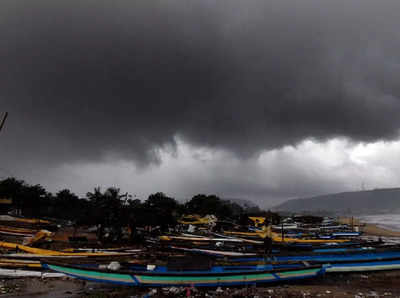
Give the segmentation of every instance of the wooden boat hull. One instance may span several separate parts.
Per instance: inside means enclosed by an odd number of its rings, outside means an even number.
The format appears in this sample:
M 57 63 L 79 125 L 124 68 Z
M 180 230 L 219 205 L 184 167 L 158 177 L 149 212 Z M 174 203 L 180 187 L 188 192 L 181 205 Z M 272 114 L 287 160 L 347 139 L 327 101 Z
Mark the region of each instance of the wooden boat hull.
M 341 243 L 351 241 L 347 239 L 309 239 L 295 238 L 283 237 L 282 239 L 282 236 L 276 233 L 272 233 L 272 240 L 277 243 L 296 243 L 315 244 L 334 243 Z
M 279 262 L 288 262 L 286 261 L 297 262 L 310 261 L 327 263 L 348 262 L 366 261 L 381 260 L 400 259 L 400 250 L 395 251 L 391 251 L 383 252 L 378 251 L 366 252 L 345 253 L 329 254 L 320 254 L 298 255 L 277 255 L 272 257 L 273 260 Z
M 279 266 L 292 266 L 298 268 L 302 266 L 301 262 L 313 265 L 324 265 L 327 273 L 340 272 L 364 272 L 390 270 L 400 270 L 400 251 L 389 251 L 387 252 L 382 252 L 343 254 L 316 255 L 302 256 L 282 256 L 274 259 L 273 263 L 271 260 L 259 258 L 257 265 L 262 266 L 268 263 L 274 264 L 274 268 L 279 268 Z M 257 259 L 245 258 L 238 259 L 237 258 L 232 260 L 237 267 L 253 265 Z M 225 265 L 229 265 L 228 261 Z
M 320 266 L 315 266 L 301 269 L 293 268 L 285 270 L 273 270 L 263 271 L 257 270 L 242 272 L 214 272 L 210 271 L 204 272 L 179 272 L 177 271 L 168 273 L 148 272 L 117 272 L 73 266 L 60 264 L 42 263 L 43 267 L 64 274 L 80 279 L 99 282 L 109 283 L 132 286 L 152 287 L 179 286 L 213 287 L 220 286 L 235 286 L 264 283 L 277 282 L 317 277 L 325 272 L 325 268 Z
M 91 256 L 95 257 L 95 256 L 99 257 L 104 256 L 127 256 L 132 255 L 132 253 L 114 252 L 95 252 L 93 253 L 89 252 L 67 253 L 69 252 L 55 251 L 46 249 L 36 248 L 15 243 L 0 241 L 0 247 L 10 249 L 23 251 L 28 253 L 41 255 L 46 256 Z
M 270 236 L 274 242 L 279 243 L 306 243 L 313 244 L 334 243 L 338 243 L 347 242 L 350 240 L 346 239 L 307 239 L 297 238 L 283 237 L 282 239 L 282 235 L 274 232 L 269 233 L 268 231 L 252 232 L 244 232 L 228 231 L 224 231 L 224 234 L 227 235 L 241 237 L 249 237 L 253 239 L 264 239 L 268 236 Z
M 179 247 L 171 246 L 170 249 L 181 251 L 185 252 L 202 254 L 211 256 L 220 257 L 254 257 L 258 255 L 255 253 L 246 253 L 231 251 L 225 251 L 206 249 L 201 249 L 191 248 Z
M 356 272 L 382 271 L 387 270 L 400 270 L 400 258 L 398 259 L 386 260 L 382 260 L 378 259 L 358 262 L 350 262 L 336 263 L 326 266 L 326 272 L 333 273 Z
M 0 277 L 3 278 L 23 278 L 30 277 L 49 278 L 56 278 L 65 277 L 65 274 L 50 272 L 35 271 L 29 270 L 8 269 L 0 268 Z

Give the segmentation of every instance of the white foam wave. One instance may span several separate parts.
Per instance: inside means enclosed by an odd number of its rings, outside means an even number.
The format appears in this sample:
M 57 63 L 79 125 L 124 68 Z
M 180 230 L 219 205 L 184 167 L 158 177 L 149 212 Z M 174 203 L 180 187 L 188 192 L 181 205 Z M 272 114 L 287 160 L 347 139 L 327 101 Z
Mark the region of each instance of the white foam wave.
M 400 214 L 378 214 L 376 215 L 368 215 L 359 217 L 362 223 L 363 222 L 372 224 L 395 231 L 400 231 Z

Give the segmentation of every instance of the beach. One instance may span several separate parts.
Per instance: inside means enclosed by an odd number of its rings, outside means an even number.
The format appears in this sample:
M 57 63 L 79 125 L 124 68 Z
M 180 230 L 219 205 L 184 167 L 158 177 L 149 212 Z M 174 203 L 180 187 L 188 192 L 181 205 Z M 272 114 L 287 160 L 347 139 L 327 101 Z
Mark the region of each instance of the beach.
M 86 297 L 206 297 L 307 297 L 343 297 L 347 298 L 376 297 L 400 297 L 400 271 L 386 271 L 361 273 L 333 274 L 326 275 L 317 279 L 299 281 L 295 283 L 274 284 L 236 288 L 228 288 L 206 289 L 200 288 L 190 289 L 169 287 L 161 288 L 139 288 L 119 286 L 82 281 L 70 278 L 54 279 L 27 278 L 19 279 L 1 279 L 0 284 L 0 297 Z M 385 239 L 400 239 L 400 231 L 393 230 L 374 223 L 364 223 L 361 218 L 341 217 L 338 222 L 359 227 L 364 237 L 381 237 Z
M 225 297 L 303 297 L 343 297 L 347 298 L 362 297 L 400 297 L 400 271 L 387 271 L 382 272 L 343 274 L 335 274 L 312 280 L 306 280 L 294 283 L 244 287 L 238 288 L 227 288 L 207 289 L 199 288 L 191 289 L 189 293 L 186 288 L 136 288 L 95 283 L 67 278 L 63 279 L 52 279 L 44 280 L 36 278 L 2 280 L 1 284 L 6 285 L 7 293 L 0 294 L 0 297 L 71 297 L 96 297 L 100 298 L 111 297 L 115 298 L 124 297 Z
M 360 219 L 353 217 L 339 217 L 338 219 L 339 223 L 344 224 L 352 225 L 355 227 L 359 227 L 360 231 L 366 236 L 390 237 L 400 237 L 400 231 L 396 231 L 396 230 L 385 227 L 378 226 L 377 224 L 371 223 L 362 222 Z

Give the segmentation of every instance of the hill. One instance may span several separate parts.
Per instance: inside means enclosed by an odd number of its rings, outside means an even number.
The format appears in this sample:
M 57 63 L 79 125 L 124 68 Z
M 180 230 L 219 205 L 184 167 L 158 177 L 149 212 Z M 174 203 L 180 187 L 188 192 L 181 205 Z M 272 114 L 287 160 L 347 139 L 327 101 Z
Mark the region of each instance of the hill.
M 345 192 L 318 196 L 307 198 L 300 198 L 287 201 L 273 208 L 273 210 L 279 211 L 298 212 L 308 212 L 327 211 L 331 213 L 360 214 L 379 213 L 383 213 L 400 211 L 400 188 L 392 188 L 388 189 L 377 189 L 365 191 Z

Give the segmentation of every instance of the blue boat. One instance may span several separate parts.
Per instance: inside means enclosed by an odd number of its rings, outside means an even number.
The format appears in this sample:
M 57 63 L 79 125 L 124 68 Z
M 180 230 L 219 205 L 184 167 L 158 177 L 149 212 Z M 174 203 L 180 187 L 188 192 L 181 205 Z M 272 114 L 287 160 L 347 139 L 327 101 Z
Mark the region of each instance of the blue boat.
M 181 271 L 168 269 L 164 273 L 157 270 L 136 271 L 128 270 L 120 270 L 114 271 L 103 269 L 43 261 L 42 266 L 47 269 L 68 275 L 76 278 L 85 280 L 131 286 L 152 287 L 179 286 L 214 287 L 221 286 L 240 286 L 278 282 L 290 281 L 308 278 L 315 278 L 324 274 L 325 270 L 324 266 L 311 266 L 298 268 L 294 267 L 286 269 L 277 269 L 273 270 L 269 269 L 251 270 L 227 270 L 212 268 L 213 267 L 203 270 L 195 270 Z
M 229 264 L 234 265 L 238 268 L 257 269 L 262 269 L 273 268 L 273 269 L 294 267 L 299 268 L 303 266 L 302 263 L 313 265 L 325 265 L 327 272 L 341 272 L 364 271 L 393 270 L 400 269 L 400 249 L 397 245 L 393 247 L 384 247 L 380 248 L 372 247 L 324 248 L 308 252 L 288 253 L 283 253 L 273 254 L 269 256 L 265 255 L 234 257 L 226 257 L 221 259 L 215 254 L 216 260 L 224 260 L 225 269 L 229 267 Z M 197 249 L 192 252 L 199 252 Z
M 326 272 L 334 273 L 339 272 L 343 273 L 344 272 L 366 272 L 371 271 L 394 270 L 400 270 L 400 259 L 385 259 L 381 260 L 377 259 L 375 260 L 353 261 L 343 262 L 339 262 L 326 265 Z
M 277 255 L 270 257 L 274 261 L 281 262 L 285 262 L 289 261 L 294 262 L 311 261 L 316 262 L 333 263 L 343 261 L 364 261 L 373 260 L 396 259 L 400 259 L 400 250 L 388 251 L 380 251 L 378 250 L 374 251 L 368 251 L 353 252 L 337 253 L 313 253 L 309 254 Z

